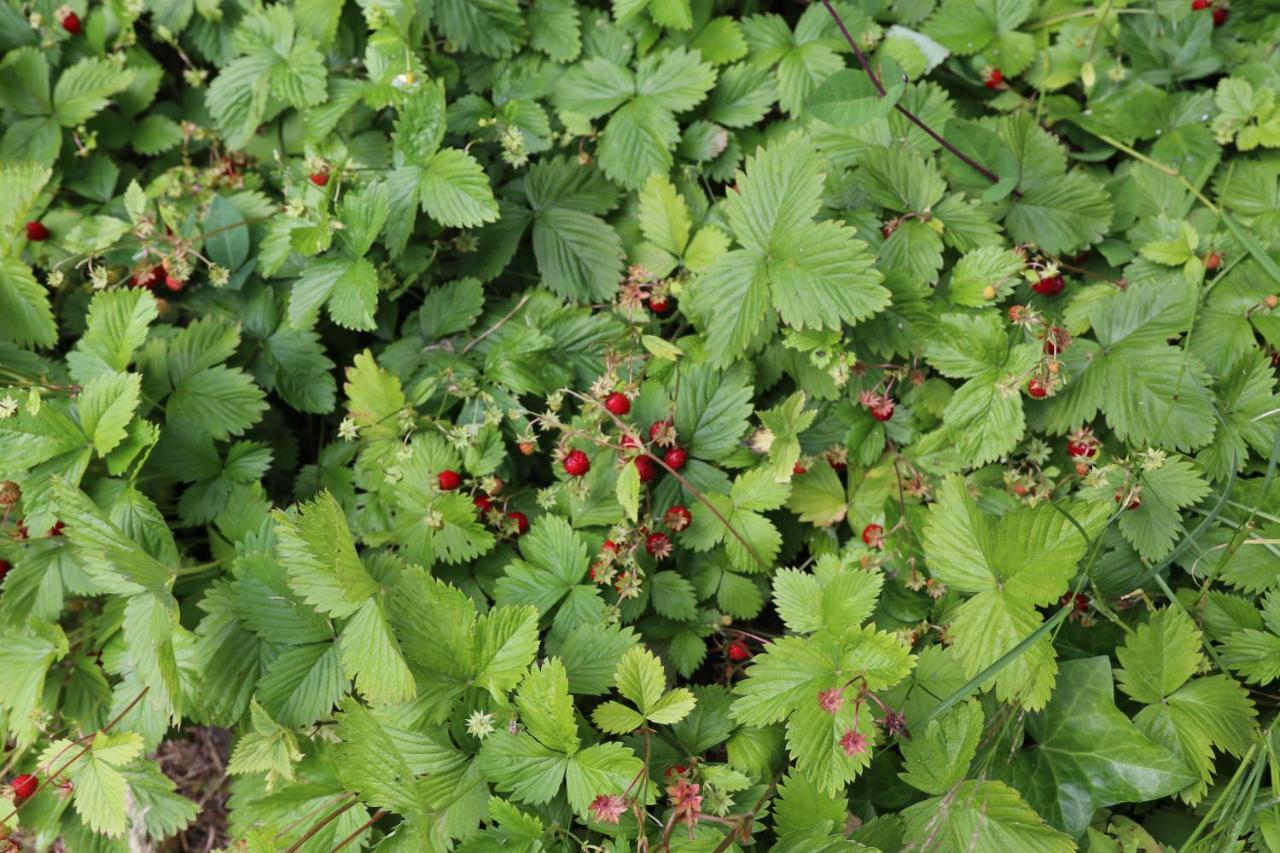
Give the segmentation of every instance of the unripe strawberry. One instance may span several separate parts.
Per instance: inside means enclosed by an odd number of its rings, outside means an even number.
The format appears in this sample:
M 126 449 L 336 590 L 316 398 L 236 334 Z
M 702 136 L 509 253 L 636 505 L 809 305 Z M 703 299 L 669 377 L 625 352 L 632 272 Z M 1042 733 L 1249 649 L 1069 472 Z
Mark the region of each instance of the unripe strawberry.
M 27 800 L 35 794 L 38 788 L 38 780 L 33 774 L 22 774 L 14 778 L 10 786 L 14 796 L 15 803 L 21 802 Z
M 46 240 L 50 235 L 49 230 L 40 221 L 28 221 L 25 225 L 26 234 L 29 241 L 38 242 Z
M 631 409 L 631 403 L 625 394 L 616 391 L 609 394 L 604 401 L 605 408 L 611 413 L 619 417 L 627 415 Z
M 1007 312 L 1010 322 L 1016 324 L 1022 323 L 1028 316 L 1028 311 L 1027 306 L 1016 304 L 1009 307 Z
M 690 511 L 685 507 L 681 505 L 675 505 L 668 509 L 664 515 L 664 522 L 667 527 L 676 532 L 680 532 L 690 526 L 692 519 Z
M 0 507 L 10 507 L 17 503 L 21 497 L 21 490 L 17 483 L 10 480 L 0 481 Z
M 670 540 L 665 533 L 656 532 L 648 535 L 645 543 L 646 549 L 650 555 L 659 560 L 664 559 L 672 553 L 672 546 Z
M 1221 265 L 1221 254 L 1215 251 L 1210 251 L 1203 259 L 1203 265 L 1206 271 L 1213 271 L 1218 269 Z
M 322 188 L 326 186 L 329 181 L 329 175 L 327 171 L 318 172 L 312 173 L 309 177 L 310 182 L 314 185 Z
M 1040 295 L 1051 296 L 1055 296 L 1061 293 L 1065 287 L 1065 282 L 1063 278 L 1059 273 L 1039 279 L 1036 283 L 1031 286 L 1033 291 Z
M 586 454 L 580 450 L 572 450 L 563 458 L 562 465 L 566 473 L 570 476 L 575 478 L 584 476 L 590 470 L 590 461 Z
M 1003 87 L 1003 75 L 999 68 L 988 68 L 983 71 L 983 78 L 984 86 L 991 90 L 997 90 Z
M 862 531 L 861 536 L 862 540 L 867 546 L 878 549 L 882 549 L 884 544 L 884 531 L 882 526 L 878 524 L 873 523 L 865 526 Z
M 508 518 L 516 524 L 517 531 L 517 535 L 523 535 L 529 530 L 529 521 L 527 517 L 524 513 L 518 511 L 508 512 Z
M 669 468 L 677 471 L 683 468 L 687 461 L 687 453 L 683 448 L 676 446 L 667 450 L 664 455 L 664 461 Z
M 1088 462 L 1078 459 L 1074 465 L 1075 471 L 1079 477 L 1083 477 L 1087 476 L 1091 470 Z
M 632 461 L 639 474 L 639 478 L 642 483 L 651 483 L 657 476 L 658 470 L 655 464 L 651 458 L 647 456 L 638 456 Z
M 747 660 L 752 656 L 749 647 L 742 640 L 733 640 L 726 648 L 726 652 L 729 659 L 735 662 L 741 662 Z
M 536 443 L 531 441 L 522 441 L 518 443 L 518 448 L 522 455 L 529 456 L 533 455 L 537 448 Z
M 80 34 L 82 30 L 81 20 L 75 12 L 69 9 L 65 9 L 61 11 L 59 20 L 60 24 L 65 31 L 74 36 Z
M 451 491 L 459 488 L 462 482 L 461 476 L 457 471 L 451 470 L 444 470 L 438 473 L 437 478 L 438 487 L 442 491 Z
M 1040 379 L 1033 378 L 1028 381 L 1026 388 L 1029 395 L 1034 398 L 1038 399 L 1042 399 L 1048 396 L 1048 388 Z

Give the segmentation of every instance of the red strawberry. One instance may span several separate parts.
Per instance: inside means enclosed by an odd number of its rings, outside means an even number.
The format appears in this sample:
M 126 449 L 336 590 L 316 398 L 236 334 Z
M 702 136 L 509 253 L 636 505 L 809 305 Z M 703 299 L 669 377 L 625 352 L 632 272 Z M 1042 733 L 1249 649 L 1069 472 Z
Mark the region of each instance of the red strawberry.
M 1031 286 L 1033 291 L 1040 295 L 1051 296 L 1055 296 L 1061 293 L 1065 287 L 1065 283 L 1063 277 L 1059 274 L 1055 274 L 1047 277 L 1040 278 L 1036 283 Z
M 1091 457 L 1096 454 L 1096 447 L 1084 442 L 1068 441 L 1067 446 L 1068 455 L 1073 458 Z
M 460 474 L 453 470 L 445 470 L 438 473 L 437 478 L 438 487 L 442 491 L 451 491 L 457 489 L 461 484 L 462 480 Z
M 1066 330 L 1059 327 L 1053 326 L 1046 331 L 1043 343 L 1043 353 L 1050 355 L 1055 355 L 1064 351 L 1070 343 L 1071 339 L 1070 333 Z
M 310 182 L 314 185 L 322 188 L 326 186 L 329 181 L 329 175 L 327 171 L 312 173 L 309 177 Z
M 677 446 L 671 448 L 664 453 L 664 461 L 669 468 L 677 471 L 683 468 L 687 461 L 687 452 L 682 448 Z
M 647 456 L 638 456 L 632 461 L 639 474 L 639 478 L 642 483 L 650 483 L 658 476 L 658 470 L 655 464 L 651 458 Z
M 1225 23 L 1230 12 L 1227 8 L 1213 8 L 1212 15 L 1213 23 L 1215 27 L 1219 27 Z
M 11 569 L 11 565 L 7 560 L 0 559 L 0 581 L 4 578 Z
M 983 80 L 985 87 L 991 90 L 997 90 L 1003 87 L 1003 76 L 1001 71 L 997 68 L 989 68 L 983 71 Z
M 741 662 L 747 660 L 752 656 L 749 648 L 742 640 L 733 640 L 726 648 L 727 655 L 733 662 Z
M 656 295 L 650 297 L 649 304 L 650 309 L 655 313 L 661 315 L 667 314 L 672 308 L 669 297 L 665 295 Z
M 1201 11 L 1211 7 L 1211 0 L 1193 0 L 1191 7 L 1193 11 Z
M 870 407 L 870 412 L 875 420 L 882 422 L 890 420 L 894 414 L 895 408 L 895 404 L 891 397 L 885 396 Z
M 624 448 L 633 449 L 641 447 L 641 443 L 636 436 L 629 434 L 624 434 L 621 439 L 621 446 Z
M 564 457 L 562 464 L 565 471 L 570 477 L 582 477 L 590 470 L 590 461 L 586 454 L 580 450 L 573 450 Z
M 536 442 L 526 441 L 522 441 L 518 443 L 518 448 L 522 455 L 529 456 L 533 455 L 537 448 Z
M 631 409 L 631 404 L 628 398 L 623 393 L 615 391 L 607 396 L 604 402 L 605 408 L 611 413 L 619 417 L 627 415 Z
M 882 549 L 884 545 L 884 531 L 882 526 L 878 524 L 873 523 L 865 526 L 861 534 L 862 540 L 867 546 L 878 549 Z
M 65 528 L 65 524 L 59 520 L 54 522 L 54 524 L 48 533 L 49 536 L 62 536 Z
M 517 535 L 522 535 L 528 531 L 529 527 L 529 521 L 527 517 L 524 513 L 518 511 L 508 512 L 508 518 L 516 523 L 517 529 Z
M 28 240 L 38 242 L 46 240 L 50 235 L 49 230 L 40 221 L 28 221 L 25 225 L 26 233 Z
M 1031 378 L 1028 382 L 1026 387 L 1029 395 L 1034 398 L 1039 399 L 1045 398 L 1048 394 L 1048 387 L 1037 378 Z
M 650 555 L 656 559 L 661 560 L 670 555 L 672 551 L 672 546 L 669 538 L 665 533 L 656 532 L 650 534 L 646 539 L 646 549 Z
M 21 802 L 27 800 L 35 794 L 38 788 L 38 780 L 34 775 L 28 774 L 22 774 L 14 778 L 10 786 L 14 796 L 15 802 Z
M 602 547 L 602 550 L 614 553 L 618 553 L 619 547 L 613 540 L 605 540 Z
M 1217 251 L 1212 251 L 1203 258 L 1203 266 L 1208 271 L 1213 271 L 1218 269 L 1221 264 L 1221 256 Z
M 164 280 L 166 287 L 173 292 L 179 292 L 185 287 L 185 280 L 176 277 L 172 275 L 166 274 Z
M 481 516 L 485 516 L 491 509 L 493 505 L 490 497 L 484 494 L 479 494 L 473 497 L 473 503 Z
M 81 20 L 74 11 L 67 9 L 62 14 L 60 18 L 60 23 L 65 31 L 74 36 L 80 34 L 82 30 Z
M 668 509 L 664 515 L 664 522 L 667 527 L 676 532 L 679 532 L 687 528 L 691 523 L 692 519 L 690 511 L 685 507 L 681 505 L 675 505 Z
M 799 476 L 804 474 L 808 471 L 806 467 L 797 462 L 793 466 L 793 475 Z
M 651 441 L 655 441 L 665 429 L 670 428 L 674 429 L 672 422 L 668 420 L 663 420 L 652 423 L 649 429 L 648 434 Z

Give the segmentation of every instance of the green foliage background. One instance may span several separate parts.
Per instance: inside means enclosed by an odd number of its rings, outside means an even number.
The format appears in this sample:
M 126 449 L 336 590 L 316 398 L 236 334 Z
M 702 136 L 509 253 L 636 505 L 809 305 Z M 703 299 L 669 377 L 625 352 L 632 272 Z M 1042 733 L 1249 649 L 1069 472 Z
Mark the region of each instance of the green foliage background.
M 212 827 L 228 849 L 981 851 L 1280 850 L 1275 680 L 1280 677 L 1280 398 L 1275 391 L 1280 335 L 1280 13 L 1273 4 L 1147 0 L 845 0 L 804 4 L 730 0 L 297 0 L 266 5 L 239 0 L 0 2 L 0 651 L 0 825 L 22 849 L 125 850 L 174 841 L 208 816 L 163 773 L 156 750 L 194 726 L 230 729 L 226 822 Z M 565 471 L 570 451 L 586 453 L 585 477 Z

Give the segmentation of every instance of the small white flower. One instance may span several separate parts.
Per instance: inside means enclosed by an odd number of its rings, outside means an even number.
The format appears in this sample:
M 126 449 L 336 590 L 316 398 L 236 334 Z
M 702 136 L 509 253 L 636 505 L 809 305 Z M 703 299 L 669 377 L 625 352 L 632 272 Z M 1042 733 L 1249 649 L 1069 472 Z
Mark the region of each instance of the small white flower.
M 7 395 L 2 399 L 0 399 L 0 420 L 14 416 L 18 410 L 18 402 L 11 396 Z
M 352 417 L 346 416 L 340 423 L 338 429 L 338 434 L 341 439 L 348 441 L 355 440 L 358 436 L 358 428 Z
M 495 714 L 476 710 L 468 717 L 466 725 L 468 733 L 482 740 L 495 731 Z

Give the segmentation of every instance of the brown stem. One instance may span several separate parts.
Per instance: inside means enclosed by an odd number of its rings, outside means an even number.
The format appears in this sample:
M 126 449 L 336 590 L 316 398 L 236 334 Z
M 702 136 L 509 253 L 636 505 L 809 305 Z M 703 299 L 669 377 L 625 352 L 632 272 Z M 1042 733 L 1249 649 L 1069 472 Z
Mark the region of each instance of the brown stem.
M 532 290 L 523 296 L 513 308 L 492 326 L 471 341 L 462 349 L 461 354 L 466 354 L 472 350 L 476 345 L 495 332 L 503 325 L 511 319 L 530 299 L 532 295 Z
M 756 815 L 766 802 L 773 794 L 781 778 L 781 773 L 772 780 L 769 786 L 754 805 L 750 811 L 740 817 L 738 828 L 728 833 L 714 849 L 712 853 L 725 853 L 737 841 L 748 833 Z
M 293 844 L 287 849 L 285 853 L 294 853 L 298 850 L 309 840 L 317 834 L 320 830 L 359 803 L 359 799 L 353 795 L 352 799 L 337 809 L 331 812 L 318 822 L 312 826 Z
M 379 809 L 362 825 L 332 848 L 331 853 L 337 853 L 364 832 L 376 822 L 387 814 L 386 810 Z
M 1000 182 L 999 176 L 965 154 L 900 103 L 895 103 L 894 108 L 958 159 L 993 183 Z M 855 56 L 874 86 L 882 97 L 886 95 L 886 90 L 882 82 L 872 70 L 865 56 L 839 14 L 832 6 L 830 0 L 820 0 L 835 22 L 842 35 L 853 51 Z M 1015 188 L 1013 194 L 1019 198 L 1022 194 Z

